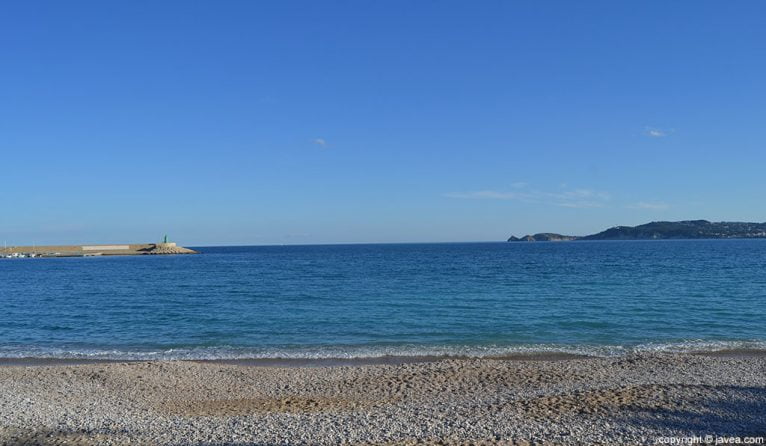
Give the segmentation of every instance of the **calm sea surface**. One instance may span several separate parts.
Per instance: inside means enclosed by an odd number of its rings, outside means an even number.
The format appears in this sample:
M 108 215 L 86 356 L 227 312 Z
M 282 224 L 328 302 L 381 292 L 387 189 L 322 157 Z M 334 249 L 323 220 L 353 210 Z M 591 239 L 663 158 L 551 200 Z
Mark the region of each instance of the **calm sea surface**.
M 421 244 L 198 248 L 203 255 L 40 259 L 0 259 L 0 357 L 186 358 L 274 358 L 361 357 L 440 354 L 485 355 L 534 351 L 559 351 L 608 355 L 640 350 L 683 350 L 766 347 L 766 240 L 705 240 L 695 241 Z

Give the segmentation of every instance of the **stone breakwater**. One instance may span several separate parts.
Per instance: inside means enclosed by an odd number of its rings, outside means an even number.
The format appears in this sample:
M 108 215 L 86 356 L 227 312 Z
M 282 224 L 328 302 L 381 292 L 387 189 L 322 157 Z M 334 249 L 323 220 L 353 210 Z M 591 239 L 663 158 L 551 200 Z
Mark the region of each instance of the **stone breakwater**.
M 576 359 L 552 361 L 476 359 L 390 365 L 291 368 L 251 367 L 210 362 L 101 363 L 73 366 L 0 367 L 0 444 L 90 445 L 125 444 L 213 445 L 310 444 L 655 444 L 663 438 L 701 436 L 757 436 L 766 434 L 766 360 L 762 357 L 717 357 L 683 354 L 656 354 L 604 359 Z
M 141 244 L 84 245 L 62 245 L 40 246 L 27 246 L 0 248 L 0 256 L 10 257 L 13 256 L 68 257 L 99 256 L 124 255 L 156 255 L 179 254 L 196 254 L 199 252 L 179 246 L 175 243 L 169 242 L 161 243 Z

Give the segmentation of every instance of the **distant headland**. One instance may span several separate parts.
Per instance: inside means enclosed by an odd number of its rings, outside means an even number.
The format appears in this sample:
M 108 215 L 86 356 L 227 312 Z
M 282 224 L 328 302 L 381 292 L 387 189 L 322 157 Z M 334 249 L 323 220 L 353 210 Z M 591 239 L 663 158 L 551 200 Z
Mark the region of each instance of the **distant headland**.
M 160 243 L 138 244 L 84 245 L 29 246 L 21 246 L 0 248 L 0 258 L 54 257 L 80 257 L 126 255 L 164 255 L 187 254 L 198 254 L 197 251 L 182 247 L 173 242 L 169 242 L 166 236 Z
M 520 241 L 564 241 L 587 240 L 650 240 L 673 239 L 719 239 L 742 238 L 766 238 L 766 223 L 732 222 L 712 222 L 705 220 L 686 220 L 688 221 L 669 222 L 665 221 L 653 222 L 637 226 L 616 226 L 595 234 L 584 236 L 572 236 L 553 233 L 541 233 L 519 237 L 511 236 L 507 241 L 511 242 Z

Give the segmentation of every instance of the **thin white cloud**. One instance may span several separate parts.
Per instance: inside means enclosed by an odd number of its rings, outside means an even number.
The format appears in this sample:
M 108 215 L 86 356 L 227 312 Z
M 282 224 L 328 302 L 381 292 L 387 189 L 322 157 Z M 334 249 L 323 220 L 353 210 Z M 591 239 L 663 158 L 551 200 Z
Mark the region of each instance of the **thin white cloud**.
M 571 208 L 600 208 L 605 206 L 605 202 L 595 201 L 578 201 L 576 202 L 565 202 L 555 203 L 556 206 Z
M 664 210 L 670 207 L 667 203 L 661 202 L 638 202 L 626 206 L 627 208 L 632 209 L 657 210 Z
M 527 198 L 527 194 L 514 192 L 503 192 L 491 190 L 484 190 L 480 191 L 468 192 L 448 193 L 444 195 L 449 198 L 468 199 L 483 199 L 506 200 L 519 200 Z
M 667 136 L 674 131 L 671 129 L 669 130 L 652 127 L 646 127 L 644 133 L 648 136 L 654 138 L 662 138 Z
M 327 147 L 327 143 L 325 139 L 321 138 L 315 138 L 312 142 L 317 145 L 321 146 L 321 147 L 325 148 Z
M 562 207 L 577 208 L 591 208 L 604 207 L 611 198 L 610 193 L 588 189 L 568 189 L 558 192 L 549 192 L 529 188 L 525 183 L 514 183 L 510 186 L 516 190 L 509 191 L 487 190 L 451 193 L 445 194 L 446 197 L 461 199 L 506 200 L 512 200 L 529 203 L 536 203 Z

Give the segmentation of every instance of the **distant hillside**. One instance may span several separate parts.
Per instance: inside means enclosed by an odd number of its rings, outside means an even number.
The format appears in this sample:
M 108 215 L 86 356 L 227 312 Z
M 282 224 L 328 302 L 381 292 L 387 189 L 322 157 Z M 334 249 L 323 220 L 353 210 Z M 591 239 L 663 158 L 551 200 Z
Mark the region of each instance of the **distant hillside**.
M 597 234 L 591 235 L 581 238 L 585 240 L 610 240 L 673 239 L 727 238 L 766 238 L 766 223 L 728 222 L 711 222 L 704 220 L 695 220 L 691 221 L 669 222 L 654 222 L 634 227 L 624 226 L 613 227 Z
M 512 236 L 507 241 L 558 241 L 581 240 L 641 240 L 664 239 L 709 239 L 732 238 L 766 238 L 766 223 L 730 222 L 710 222 L 706 220 L 689 220 L 691 221 L 667 222 L 653 222 L 633 227 L 627 226 L 619 226 L 608 229 L 599 233 L 581 237 L 547 233 L 529 235 L 519 238 Z

